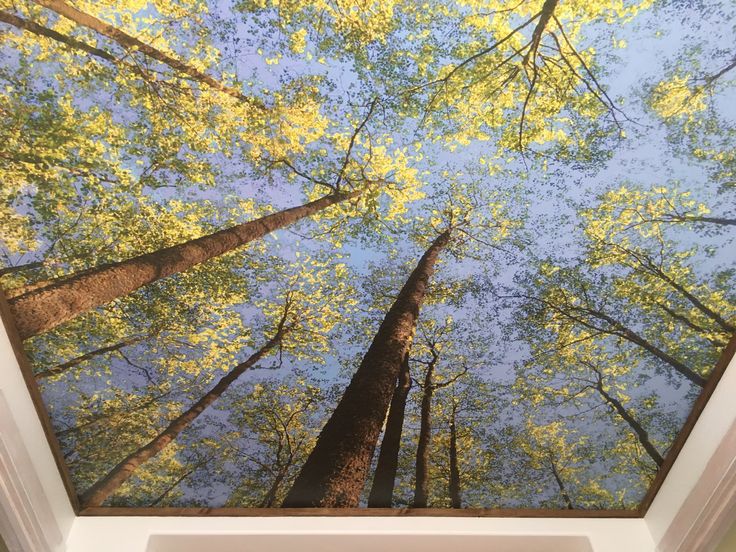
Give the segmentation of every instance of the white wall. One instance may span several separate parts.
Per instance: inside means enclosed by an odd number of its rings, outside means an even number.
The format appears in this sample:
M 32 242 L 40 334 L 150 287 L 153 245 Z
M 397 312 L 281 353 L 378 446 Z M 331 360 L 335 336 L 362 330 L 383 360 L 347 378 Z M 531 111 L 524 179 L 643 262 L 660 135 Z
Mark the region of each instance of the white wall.
M 278 518 L 92 518 L 77 519 L 69 541 L 69 550 L 75 552 L 99 552 L 99 542 L 113 534 L 117 537 L 114 541 L 106 541 L 105 552 L 172 552 L 183 541 L 179 538 L 166 539 L 164 535 L 209 535 L 216 536 L 229 535 L 228 539 L 207 538 L 207 552 L 250 552 L 254 542 L 268 543 L 260 549 L 272 552 L 291 552 L 295 550 L 292 539 L 283 539 L 278 536 L 298 536 L 300 552 L 324 552 L 330 538 L 340 537 L 341 550 L 360 552 L 359 544 L 371 543 L 369 538 L 384 535 L 413 535 L 418 543 L 424 541 L 421 547 L 406 549 L 405 543 L 391 539 L 377 539 L 381 544 L 372 550 L 383 552 L 431 552 L 491 550 L 521 552 L 653 552 L 654 547 L 643 519 L 572 519 L 430 518 L 426 517 L 396 518 L 308 518 L 304 517 Z M 589 538 L 590 548 L 578 539 L 542 542 L 532 536 L 580 536 Z M 465 538 L 466 548 L 457 541 L 451 546 L 439 539 L 447 535 Z M 436 547 L 428 547 L 432 540 L 421 537 L 437 536 Z M 150 549 L 146 548 L 150 535 L 161 535 L 154 538 Z M 191 552 L 188 548 L 179 552 Z
M 676 531 L 683 533 L 688 529 L 684 524 L 696 524 L 698 515 L 707 505 L 710 496 L 692 497 L 705 489 L 712 494 L 718 492 L 731 465 L 736 461 L 734 457 L 736 430 L 736 357 L 726 370 L 655 499 L 646 516 L 647 524 L 655 542 L 660 543 L 670 530 L 670 537 L 665 541 L 671 541 L 672 533 Z M 680 527 L 671 527 L 674 519 L 690 496 L 689 509 L 696 509 L 685 516 L 680 515 L 677 522 Z M 728 505 L 710 504 L 710 511 L 727 513 Z M 710 464 L 712 473 L 704 473 L 705 468 L 720 446 L 719 456 Z M 722 534 L 727 527 L 702 528 Z M 730 500 L 728 496 L 720 500 Z M 708 520 L 699 520 L 702 524 Z
M 49 551 L 60 552 L 64 550 L 64 541 L 74 521 L 74 515 L 34 406 L 24 381 L 4 327 L 0 331 L 0 492 L 0 504 L 3 510 L 0 514 L 0 525 L 3 529 L 3 536 L 10 551 L 23 545 L 23 552 Z

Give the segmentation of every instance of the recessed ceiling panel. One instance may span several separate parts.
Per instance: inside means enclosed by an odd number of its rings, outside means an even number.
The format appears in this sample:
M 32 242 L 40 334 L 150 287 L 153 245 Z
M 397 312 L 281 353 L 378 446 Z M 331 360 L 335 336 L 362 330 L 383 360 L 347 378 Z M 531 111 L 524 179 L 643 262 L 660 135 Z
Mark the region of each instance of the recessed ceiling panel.
M 736 312 L 736 122 L 734 8 L 729 2 L 605 0 L 238 0 L 36 1 L 0 2 L 0 171 L 0 283 L 5 294 L 4 317 L 73 501 L 86 514 L 274 515 L 315 513 L 413 515 L 634 516 L 644 513 L 735 348 Z

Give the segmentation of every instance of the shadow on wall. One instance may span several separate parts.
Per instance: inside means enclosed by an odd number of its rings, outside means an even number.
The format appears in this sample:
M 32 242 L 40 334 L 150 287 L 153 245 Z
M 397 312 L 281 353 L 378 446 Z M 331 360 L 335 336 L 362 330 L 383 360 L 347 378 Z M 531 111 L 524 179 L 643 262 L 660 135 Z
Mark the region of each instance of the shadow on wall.
M 513 536 L 433 535 L 351 535 L 211 535 L 193 536 L 153 535 L 149 540 L 147 552 L 200 552 L 204 550 L 211 552 L 260 552 L 267 550 L 274 552 L 297 550 L 301 552 L 369 552 L 444 552 L 448 550 L 461 550 L 465 552 L 548 552 L 593 552 L 589 539 L 582 536 Z

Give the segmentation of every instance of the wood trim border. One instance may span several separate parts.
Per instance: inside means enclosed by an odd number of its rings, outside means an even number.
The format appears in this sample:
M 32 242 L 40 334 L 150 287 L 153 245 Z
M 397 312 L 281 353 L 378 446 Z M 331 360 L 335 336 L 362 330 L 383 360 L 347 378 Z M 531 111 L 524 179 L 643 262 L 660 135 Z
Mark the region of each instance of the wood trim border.
M 555 509 L 497 509 L 401 508 L 134 508 L 99 507 L 83 509 L 79 512 L 80 516 L 179 516 L 187 517 L 200 516 L 227 517 L 286 517 L 290 516 L 333 517 L 339 516 L 354 517 L 486 517 L 500 518 L 504 517 L 525 518 L 641 518 L 637 510 L 577 510 Z
M 233 508 L 156 508 L 134 507 L 127 508 L 109 507 L 81 509 L 77 493 L 54 431 L 45 405 L 7 303 L 4 291 L 0 289 L 0 319 L 4 324 L 27 387 L 42 425 L 72 507 L 77 516 L 207 516 L 234 517 L 238 516 L 259 517 L 302 516 L 347 516 L 416 517 L 420 516 L 469 517 L 566 518 L 643 518 L 647 512 L 704 408 L 730 362 L 736 354 L 736 334 L 732 337 L 720 356 L 704 388 L 694 403 L 683 427 L 676 437 L 665 458 L 664 462 L 638 508 L 634 510 L 578 510 L 556 509 L 450 509 L 430 508 L 424 509 L 402 508 L 375 509 L 361 508 L 339 509 L 305 508 L 285 509 Z
M 3 290 L 0 290 L 0 319 L 4 325 L 16 358 L 20 367 L 22 375 L 40 421 L 45 435 L 61 477 L 64 486 L 75 514 L 79 515 L 79 503 L 74 484 L 67 466 L 63 459 L 63 455 L 39 388 L 36 383 L 30 363 L 23 346 Z

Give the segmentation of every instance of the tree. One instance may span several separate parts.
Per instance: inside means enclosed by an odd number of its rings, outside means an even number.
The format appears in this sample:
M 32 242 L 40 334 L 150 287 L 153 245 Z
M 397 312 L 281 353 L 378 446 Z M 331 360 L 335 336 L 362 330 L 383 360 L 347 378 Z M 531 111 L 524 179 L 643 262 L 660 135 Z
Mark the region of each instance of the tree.
M 702 299 L 694 288 L 698 285 L 694 282 L 693 271 L 684 262 L 695 253 L 693 249 L 683 252 L 677 251 L 674 244 L 665 240 L 656 227 L 644 231 L 645 236 L 654 236 L 650 243 L 638 243 L 622 232 L 612 231 L 604 225 L 599 225 L 595 215 L 588 211 L 586 217 L 589 222 L 585 232 L 590 239 L 590 264 L 595 267 L 617 264 L 630 268 L 633 274 L 646 277 L 646 286 L 651 290 L 663 287 L 670 288 L 679 294 L 713 324 L 717 325 L 727 336 L 736 331 L 736 325 L 730 323 L 725 316 L 718 311 L 728 309 L 728 305 L 722 293 L 711 291 L 704 285 L 707 299 Z M 664 291 L 650 291 L 665 296 Z
M 663 457 L 653 439 L 637 417 L 651 409 L 648 399 L 638 400 L 634 399 L 639 392 L 637 382 L 631 380 L 631 373 L 641 361 L 631 351 L 623 350 L 609 352 L 604 344 L 591 340 L 576 340 L 563 348 L 542 340 L 533 344 L 534 358 L 519 369 L 516 385 L 521 396 L 531 404 L 560 410 L 574 408 L 584 416 L 602 406 L 615 424 L 634 434 L 640 445 L 657 468 L 662 467 Z
M 162 51 L 153 47 L 130 35 L 92 16 L 77 9 L 61 0 L 37 0 L 37 3 L 50 9 L 80 25 L 87 27 L 118 42 L 126 50 L 134 50 L 139 51 L 156 60 L 167 65 L 173 69 L 228 95 L 245 102 L 253 101 L 240 91 L 225 85 L 210 76 Z M 109 56 L 97 55 L 110 60 Z
M 690 365 L 710 364 L 725 346 L 734 329 L 733 308 L 728 289 L 732 276 L 728 270 L 712 270 L 706 273 L 699 269 L 698 246 L 680 246 L 682 242 L 688 243 L 694 232 L 716 236 L 714 230 L 728 230 L 721 217 L 705 217 L 708 207 L 693 200 L 690 193 L 659 187 L 646 191 L 623 187 L 603 194 L 593 208 L 582 210 L 588 262 L 597 271 L 614 271 L 610 284 L 616 295 L 637 306 L 658 334 L 667 341 L 667 348 L 677 356 L 687 358 Z
M 326 392 L 298 377 L 294 384 L 285 384 L 275 380 L 253 384 L 253 390 L 223 406 L 229 415 L 235 429 L 225 435 L 226 446 L 235 448 L 234 457 L 239 460 L 232 476 L 237 482 L 226 502 L 227 506 L 268 508 L 278 506 L 314 444 L 321 422 L 325 416 L 322 406 L 327 397 Z
M 59 375 L 74 367 L 79 365 L 92 358 L 122 349 L 144 341 L 151 336 L 145 335 L 135 335 L 122 340 L 114 344 L 90 351 L 82 355 L 51 368 L 38 372 L 34 374 L 37 379 L 41 379 Z
M 732 20 L 734 7 L 726 2 L 716 2 L 707 6 L 693 6 L 689 9 L 688 22 L 692 29 L 689 39 L 675 49 L 675 56 L 664 65 L 665 72 L 657 74 L 644 84 L 642 92 L 643 99 L 649 111 L 666 133 L 668 149 L 675 157 L 697 165 L 709 175 L 709 185 L 719 184 L 717 192 L 721 194 L 733 191 L 736 180 L 736 156 L 731 145 L 736 129 L 728 117 L 724 117 L 720 109 L 720 103 L 728 100 L 733 88 L 736 57 L 732 48 L 724 47 L 723 39 L 730 34 L 730 29 L 717 27 L 719 22 Z M 670 11 L 674 8 L 666 5 L 659 9 Z
M 64 278 L 42 288 L 11 299 L 9 303 L 21 338 L 27 338 L 52 328 L 88 310 L 157 280 L 188 269 L 207 260 L 234 250 L 275 230 L 288 225 L 339 202 L 356 197 L 357 192 L 347 194 L 336 194 L 324 197 L 301 206 L 279 212 L 174 246 Z
M 502 506 L 501 498 L 505 484 L 498 474 L 497 466 L 507 458 L 501 437 L 501 428 L 498 424 L 503 411 L 511 412 L 495 378 L 484 372 L 489 368 L 485 363 L 489 360 L 477 341 L 481 333 L 475 336 L 473 332 L 460 341 L 478 349 L 473 358 L 474 365 L 451 385 L 438 390 L 434 416 L 441 431 L 437 431 L 432 458 L 433 470 L 429 470 L 435 485 L 430 485 L 430 503 L 436 507 L 462 508 L 491 507 Z M 464 352 L 462 347 L 457 347 L 459 353 Z
M 708 216 L 712 210 L 706 205 L 694 199 L 692 191 L 681 191 L 675 186 L 658 186 L 647 189 L 622 185 L 620 188 L 607 191 L 600 198 L 599 202 L 594 209 L 585 210 L 584 215 L 591 226 L 596 225 L 595 231 L 589 229 L 590 233 L 615 239 L 619 235 L 624 235 L 633 229 L 644 237 L 661 236 L 665 233 L 663 226 L 680 224 L 697 227 L 704 227 L 708 225 L 731 226 L 736 225 L 736 219 L 719 216 Z
M 430 323 L 423 327 L 421 347 L 415 354 L 414 360 L 425 365 L 424 382 L 419 384 L 422 392 L 419 436 L 417 446 L 415 468 L 415 486 L 412 506 L 416 508 L 424 508 L 428 507 L 429 489 L 429 451 L 432 433 L 432 401 L 435 391 L 453 384 L 468 371 L 467 365 L 461 371 L 443 382 L 436 382 L 435 377 L 435 371 L 441 358 L 441 353 L 444 348 L 451 345 L 442 341 L 448 341 L 445 336 L 451 331 L 452 319 L 448 317 L 442 327 Z M 429 353 L 429 359 L 420 358 L 421 353 Z
M 499 153 L 503 148 L 524 152 L 533 144 L 557 143 L 566 154 L 584 158 L 592 148 L 585 144 L 611 132 L 594 126 L 587 133 L 580 127 L 607 116 L 602 125 L 621 131 L 626 116 L 609 95 L 601 76 L 605 62 L 604 47 L 597 48 L 587 40 L 585 30 L 601 23 L 625 22 L 652 5 L 649 1 L 627 3 L 601 2 L 594 6 L 581 2 L 537 1 L 513 5 L 507 2 L 426 2 L 420 6 L 406 1 L 355 3 L 347 1 L 333 5 L 322 0 L 283 3 L 270 1 L 245 1 L 240 8 L 250 17 L 255 16 L 262 26 L 286 31 L 273 47 L 277 56 L 289 51 L 301 58 L 324 55 L 350 60 L 372 88 L 379 88 L 383 104 L 405 117 L 415 118 L 431 140 L 441 141 L 453 151 L 476 140 L 489 141 L 495 137 Z
M 407 399 L 410 391 L 412 382 L 410 373 L 409 354 L 407 353 L 404 358 L 391 401 L 383 437 L 381 441 L 380 451 L 368 500 L 368 508 L 389 508 L 392 504 L 392 500 L 398 465 L 401 440 Z
M 174 420 L 150 442 L 127 456 L 120 462 L 103 478 L 90 487 L 81 495 L 80 500 L 83 507 L 98 507 L 119 487 L 132 475 L 139 466 L 162 451 L 210 405 L 241 375 L 247 370 L 251 368 L 263 357 L 279 344 L 289 329 L 288 322 L 290 304 L 287 303 L 274 333 L 268 341 L 257 350 L 245 361 L 238 365 L 224 376 L 202 397 Z
M 694 384 L 703 387 L 706 380 L 702 375 L 679 359 L 673 356 L 633 328 L 621 315 L 629 315 L 634 323 L 639 323 L 640 314 L 629 308 L 619 309 L 616 316 L 612 315 L 607 304 L 613 302 L 618 298 L 610 295 L 606 296 L 604 290 L 609 289 L 607 278 L 599 274 L 594 278 L 584 276 L 583 266 L 561 268 L 550 263 L 540 263 L 539 274 L 531 281 L 540 292 L 513 294 L 513 298 L 525 301 L 526 317 L 542 321 L 546 330 L 558 334 L 564 342 L 571 342 L 578 338 L 589 339 L 605 336 L 626 342 L 647 352 L 668 368 L 673 370 Z M 584 335 L 571 337 L 577 330 L 582 330 Z
M 451 231 L 446 230 L 437 236 L 421 258 L 399 293 L 383 321 L 361 364 L 332 415 L 322 430 L 315 446 L 282 504 L 282 507 L 320 506 L 325 507 L 356 507 L 366 478 L 370 463 L 403 360 L 408 351 L 419 313 L 437 258 L 450 239 Z
M 518 446 L 526 456 L 528 463 L 525 467 L 540 474 L 547 489 L 541 488 L 537 489 L 539 497 L 543 502 L 571 510 L 589 507 L 602 507 L 599 505 L 611 502 L 610 494 L 598 485 L 595 479 L 588 479 L 585 468 L 592 462 L 588 448 L 588 438 L 578 431 L 569 428 L 561 421 L 539 425 L 528 419 L 523 433 L 519 434 Z
M 210 366 L 228 366 L 236 363 L 236 356 L 241 348 L 248 345 L 251 334 L 248 321 L 243 320 L 233 308 L 255 297 L 257 288 L 254 276 L 260 269 L 262 248 L 257 247 L 246 258 L 240 254 L 215 260 L 206 267 L 198 267 L 186 274 L 160 281 L 124 298 L 26 342 L 26 349 L 33 359 L 35 372 L 42 373 L 52 370 L 57 375 L 40 380 L 48 391 L 58 385 L 67 385 L 81 377 L 100 391 L 106 374 L 116 380 L 127 375 L 157 378 L 165 372 L 172 379 L 183 373 L 191 375 L 208 372 Z M 90 352 L 102 352 L 112 345 L 127 343 L 127 339 L 136 336 L 146 339 L 110 353 L 87 356 Z M 74 369 L 57 370 L 60 359 L 83 359 L 84 363 L 75 363 Z M 176 224 L 173 220 L 166 228 L 174 234 L 178 231 Z M 183 226 L 191 226 L 189 219 L 178 221 Z M 165 225 L 168 219 L 161 217 L 161 222 Z
M 736 330 L 732 234 L 733 122 L 724 110 L 736 74 L 728 24 L 731 5 L 657 4 L 649 0 L 426 0 L 277 0 L 0 1 L 0 161 L 0 275 L 70 475 L 85 507 L 346 507 L 635 509 L 662 466 L 689 410 Z M 656 50 L 658 66 L 642 67 L 638 53 Z
M 343 293 L 347 290 L 344 283 L 347 273 L 340 274 L 340 268 L 314 259 L 305 259 L 291 267 L 292 277 L 286 277 L 291 270 L 275 261 L 271 267 L 283 276 L 282 287 L 274 301 L 264 300 L 261 306 L 272 327 L 269 338 L 244 361 L 231 369 L 194 403 L 175 418 L 149 442 L 130 453 L 103 477 L 85 491 L 80 500 L 85 507 L 98 507 L 137 470 L 140 465 L 160 453 L 186 429 L 237 380 L 266 356 L 276 351 L 294 354 L 317 350 L 324 346 L 330 331 L 340 320 L 339 314 L 320 290 L 315 289 L 324 274 L 325 268 L 335 276 L 335 289 Z M 310 266 L 317 271 L 310 275 L 301 270 Z M 316 334 L 322 334 L 321 338 L 316 338 Z
M 189 269 L 202 263 L 235 250 L 274 231 L 321 212 L 332 205 L 360 198 L 376 204 L 380 195 L 385 193 L 398 204 L 389 209 L 401 209 L 404 202 L 417 198 L 416 192 L 401 190 L 402 184 L 411 189 L 416 177 L 404 168 L 404 174 L 396 174 L 405 182 L 397 183 L 387 175 L 399 172 L 406 163 L 406 156 L 399 152 L 396 159 L 383 147 L 374 147 L 371 140 L 361 141 L 360 136 L 373 112 L 375 105 L 371 105 L 364 117 L 356 126 L 345 145 L 345 151 L 332 181 L 328 181 L 323 169 L 319 179 L 304 173 L 283 157 L 269 162 L 286 166 L 292 174 L 304 179 L 313 188 L 312 195 L 318 189 L 327 189 L 329 193 L 301 206 L 283 210 L 200 237 L 126 259 L 87 269 L 81 272 L 60 278 L 41 287 L 12 298 L 10 304 L 21 336 L 27 338 L 50 329 L 83 313 L 158 280 Z M 353 158 L 358 150 L 363 148 L 370 151 L 363 162 L 356 162 Z M 342 217 L 350 216 L 352 210 L 348 209 Z
M 449 465 L 450 473 L 448 487 L 448 492 L 450 499 L 450 504 L 452 508 L 462 508 L 461 486 L 458 455 L 457 415 L 457 404 L 453 402 L 452 407 L 449 425 L 450 436 L 449 453 Z
M 358 504 L 376 444 L 386 415 L 403 359 L 409 348 L 432 273 L 440 251 L 446 248 L 455 256 L 460 257 L 481 243 L 484 249 L 505 238 L 514 224 L 501 201 L 475 193 L 471 185 L 458 185 L 428 198 L 432 201 L 442 202 L 442 210 L 434 209 L 426 220 L 415 220 L 415 236 L 437 235 L 417 264 L 388 311 L 342 398 L 324 428 L 313 451 L 283 503 L 283 507 L 319 506 L 326 507 L 350 507 Z M 474 207 L 481 202 L 493 212 L 494 218 Z M 485 232 L 486 241 L 477 239 L 473 234 Z

